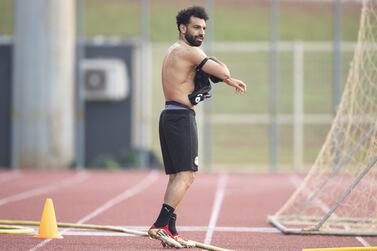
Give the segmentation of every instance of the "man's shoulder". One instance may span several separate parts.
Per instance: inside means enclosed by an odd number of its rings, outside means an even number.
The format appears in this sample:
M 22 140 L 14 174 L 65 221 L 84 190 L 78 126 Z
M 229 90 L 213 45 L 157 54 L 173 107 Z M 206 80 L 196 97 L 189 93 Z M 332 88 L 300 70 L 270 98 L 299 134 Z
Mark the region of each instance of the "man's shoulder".
M 193 66 L 193 67 L 198 65 L 206 56 L 204 52 L 200 47 L 196 47 L 188 45 L 179 41 L 170 46 L 167 51 L 167 57 L 173 57 L 179 60 L 179 61 L 183 61 L 187 62 Z
M 199 47 L 191 46 L 179 41 L 173 44 L 169 47 L 169 50 L 173 50 L 181 53 L 185 53 L 192 54 L 192 53 L 202 55 L 200 54 L 204 54 L 204 51 Z

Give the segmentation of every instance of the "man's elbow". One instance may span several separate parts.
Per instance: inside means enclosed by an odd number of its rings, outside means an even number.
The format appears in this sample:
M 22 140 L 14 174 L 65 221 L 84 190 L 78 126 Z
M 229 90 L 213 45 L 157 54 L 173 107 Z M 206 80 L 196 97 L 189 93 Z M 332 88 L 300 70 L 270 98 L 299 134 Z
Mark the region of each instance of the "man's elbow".
M 229 79 L 231 77 L 230 73 L 231 72 L 227 69 L 226 68 L 222 74 L 221 78 L 222 80 Z

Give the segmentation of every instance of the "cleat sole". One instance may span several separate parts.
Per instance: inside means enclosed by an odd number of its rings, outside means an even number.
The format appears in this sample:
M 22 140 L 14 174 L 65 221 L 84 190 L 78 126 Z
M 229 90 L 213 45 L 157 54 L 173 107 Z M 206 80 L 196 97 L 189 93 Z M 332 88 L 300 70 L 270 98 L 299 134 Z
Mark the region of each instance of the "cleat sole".
M 152 238 L 156 239 L 161 241 L 162 244 L 165 248 L 164 244 L 169 247 L 178 248 L 183 248 L 183 246 L 178 242 L 171 237 L 163 230 L 160 229 L 155 232 L 156 231 L 150 230 L 148 231 L 148 235 Z

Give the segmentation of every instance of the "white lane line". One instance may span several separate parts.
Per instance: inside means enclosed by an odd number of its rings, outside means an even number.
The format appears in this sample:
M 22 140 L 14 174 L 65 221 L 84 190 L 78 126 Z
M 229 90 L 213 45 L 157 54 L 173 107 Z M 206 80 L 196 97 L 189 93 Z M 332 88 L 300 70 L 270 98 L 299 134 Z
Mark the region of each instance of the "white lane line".
M 235 227 L 229 226 L 227 227 L 223 226 L 219 226 L 212 228 L 207 227 L 209 226 L 179 226 L 179 231 L 186 232 L 206 232 L 210 229 L 211 229 L 215 232 L 236 232 L 257 233 L 279 233 L 281 232 L 277 229 L 273 227 Z M 148 229 L 148 226 L 124 226 L 127 228 L 135 230 L 142 231 Z
M 128 233 L 114 232 L 82 232 L 70 231 L 66 233 L 63 235 L 68 236 L 86 236 L 93 237 L 91 236 L 100 237 L 138 237 L 137 235 L 127 234 Z
M 151 185 L 154 182 L 158 179 L 159 175 L 157 171 L 151 171 L 147 177 L 143 179 L 143 180 L 132 187 L 128 189 L 125 190 L 125 191 L 109 200 L 99 207 L 76 222 L 76 224 L 81 224 L 97 216 L 101 213 L 121 202 L 128 199 L 133 196 L 141 192 Z M 52 240 L 50 239 L 46 239 L 35 246 L 28 251 L 34 251 L 44 246 Z M 62 230 L 61 235 L 65 235 L 71 229 L 67 229 L 63 231 Z
M 277 229 L 273 227 L 241 227 L 229 226 L 227 227 L 223 226 L 219 226 L 212 228 L 207 227 L 209 226 L 179 226 L 179 231 L 186 232 L 206 232 L 210 229 L 214 231 L 215 232 L 235 232 L 264 233 L 279 233 L 281 232 Z M 123 226 L 123 227 L 134 230 L 140 231 L 144 231 L 150 227 L 148 226 Z
M 72 229 L 63 234 L 66 236 L 92 236 L 115 237 L 119 236 L 121 237 L 126 236 L 133 237 L 137 237 L 137 235 L 130 234 L 126 233 L 111 231 L 100 230 L 96 231 L 94 230 L 76 229 Z M 240 233 L 281 233 L 278 229 L 271 227 L 229 227 L 216 227 L 212 229 L 215 232 Z M 209 228 L 206 226 L 180 226 L 179 229 L 180 232 L 207 232 Z M 131 230 L 144 231 L 150 227 L 148 226 L 120 226 Z M 33 228 L 37 231 L 38 231 L 38 228 Z
M 301 185 L 302 179 L 295 174 L 291 176 L 290 177 L 291 184 L 292 184 L 297 188 Z M 326 213 L 330 211 L 329 207 L 319 199 L 317 199 L 317 203 L 318 205 L 324 213 Z M 358 236 L 354 238 L 362 244 L 362 245 L 366 247 L 370 247 L 371 245 L 363 238 L 359 236 Z M 308 194 L 312 194 L 311 190 L 305 189 L 305 192 Z M 336 218 L 337 218 L 337 216 L 334 212 L 333 217 Z
M 275 228 L 263 227 L 215 227 L 213 230 L 216 232 L 240 233 L 280 233 L 280 231 Z M 137 235 L 128 234 L 126 233 L 106 231 L 94 231 L 76 230 L 72 230 L 64 234 L 65 236 L 69 235 L 78 236 L 82 236 L 115 237 L 119 236 L 121 237 L 126 236 L 133 237 L 137 237 Z M 188 226 L 184 227 L 179 227 L 180 232 L 204 232 L 208 231 L 208 227 L 204 226 Z M 150 226 L 124 226 L 125 228 L 133 230 L 141 231 L 145 231 Z
M 0 183 L 3 183 L 13 179 L 19 176 L 20 174 L 20 173 L 16 171 L 12 171 L 12 172 L 6 174 L 9 174 L 1 177 L 0 178 Z
M 154 182 L 156 181 L 159 176 L 158 172 L 156 171 L 151 171 L 148 176 L 134 186 L 129 189 L 126 190 L 117 196 L 111 199 L 98 208 L 96 209 L 92 212 L 78 221 L 77 224 L 81 224 L 97 216 L 103 212 L 125 200 L 126 200 L 135 195 L 141 192 L 147 188 Z
M 371 245 L 363 238 L 359 236 L 355 237 L 357 241 L 359 241 L 362 245 L 366 247 L 370 247 Z
M 208 230 L 207 230 L 204 242 L 206 244 L 210 244 L 212 240 L 212 236 L 214 231 L 221 208 L 222 202 L 224 197 L 226 185 L 228 180 L 228 175 L 226 174 L 221 174 L 218 180 L 218 184 L 216 192 L 215 200 L 212 211 L 210 220 L 208 226 Z
M 52 192 L 56 190 L 71 186 L 72 185 L 76 183 L 79 183 L 87 179 L 90 176 L 85 172 L 80 172 L 75 175 L 75 176 L 67 178 L 61 181 L 46 186 L 40 187 L 30 190 L 16 194 L 0 199 L 0 206 L 2 206 L 8 203 L 22 200 L 48 193 Z

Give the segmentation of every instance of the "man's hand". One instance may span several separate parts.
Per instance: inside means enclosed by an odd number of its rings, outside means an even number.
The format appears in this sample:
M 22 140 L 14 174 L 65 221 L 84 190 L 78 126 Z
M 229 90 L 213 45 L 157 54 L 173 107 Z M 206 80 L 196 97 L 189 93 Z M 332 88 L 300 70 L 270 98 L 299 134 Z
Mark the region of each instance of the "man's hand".
M 236 94 L 244 94 L 242 93 L 246 92 L 247 88 L 246 84 L 242 81 L 234 78 L 229 78 L 224 80 L 224 82 L 230 86 L 234 87 L 235 89 Z

